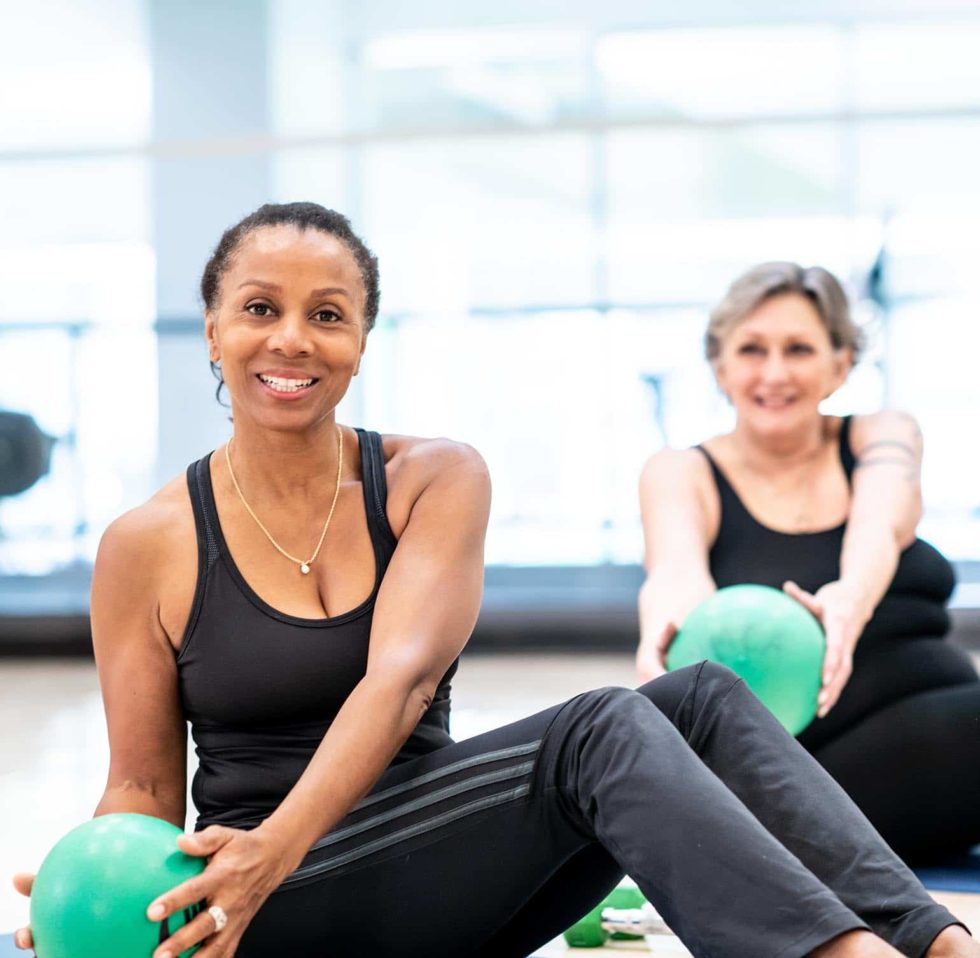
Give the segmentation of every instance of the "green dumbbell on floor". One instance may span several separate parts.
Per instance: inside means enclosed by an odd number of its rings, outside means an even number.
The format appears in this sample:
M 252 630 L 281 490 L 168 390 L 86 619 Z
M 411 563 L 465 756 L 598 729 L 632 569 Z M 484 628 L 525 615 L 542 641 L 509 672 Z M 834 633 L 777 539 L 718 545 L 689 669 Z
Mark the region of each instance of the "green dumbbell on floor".
M 563 936 L 570 947 L 589 948 L 602 946 L 609 940 L 637 940 L 649 935 L 671 935 L 671 931 L 635 886 L 620 886 L 615 889 L 586 915 L 567 930 Z

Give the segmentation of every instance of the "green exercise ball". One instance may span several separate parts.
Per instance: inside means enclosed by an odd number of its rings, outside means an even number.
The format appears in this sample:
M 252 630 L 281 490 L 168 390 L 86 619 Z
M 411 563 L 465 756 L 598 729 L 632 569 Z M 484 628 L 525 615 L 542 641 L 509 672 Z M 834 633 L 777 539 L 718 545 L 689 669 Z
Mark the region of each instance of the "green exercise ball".
M 667 661 L 668 670 L 684 667 L 706 659 L 726 666 L 739 675 L 789 732 L 795 736 L 810 724 L 816 714 L 825 645 L 823 630 L 816 618 L 798 602 L 779 590 L 762 585 L 738 585 L 721 589 L 699 605 L 689 614 L 668 650 Z
M 158 945 L 204 908 L 203 903 L 154 923 L 146 917 L 146 910 L 158 896 L 203 871 L 206 860 L 184 854 L 175 843 L 182 830 L 165 821 L 145 815 L 124 813 L 99 816 L 73 829 L 52 848 L 39 869 L 31 894 L 30 917 L 37 958 L 150 958 Z M 190 956 L 199 946 L 194 946 L 179 957 Z
M 603 902 L 601 906 L 624 910 L 629 909 L 639 909 L 645 904 L 646 898 L 637 886 L 630 884 L 621 884 L 611 891 Z M 612 940 L 642 940 L 644 936 L 620 932 L 615 932 L 610 935 Z
M 564 933 L 564 938 L 569 947 L 582 948 L 598 947 L 610 940 L 641 940 L 645 936 L 618 932 L 611 933 L 602 928 L 602 913 L 606 908 L 625 909 L 639 909 L 646 903 L 643 894 L 635 885 L 621 884 L 614 889 L 591 910 Z

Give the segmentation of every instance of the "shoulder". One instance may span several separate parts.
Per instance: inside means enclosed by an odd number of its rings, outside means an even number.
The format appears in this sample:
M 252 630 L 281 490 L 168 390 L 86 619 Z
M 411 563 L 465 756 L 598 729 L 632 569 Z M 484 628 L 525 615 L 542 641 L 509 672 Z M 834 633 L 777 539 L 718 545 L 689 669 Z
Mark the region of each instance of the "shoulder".
M 704 452 L 697 448 L 672 449 L 665 447 L 650 457 L 643 469 L 640 482 L 640 498 L 641 514 L 649 549 L 657 529 L 676 543 L 678 530 L 696 530 L 698 548 L 707 547 L 716 539 L 721 519 L 721 502 L 709 461 Z M 724 448 L 725 436 L 718 436 L 703 445 L 711 444 L 710 453 L 714 456 L 720 443 Z
M 123 514 L 109 525 L 101 538 L 92 578 L 91 607 L 93 637 L 98 655 L 130 639 L 137 640 L 148 636 L 161 648 L 178 643 L 191 604 L 197 569 L 197 545 L 194 517 L 185 479 L 181 476 L 169 483 L 143 504 Z
M 392 477 L 410 474 L 415 477 L 433 476 L 446 469 L 457 469 L 486 471 L 486 464 L 479 452 L 469 444 L 446 438 L 427 438 L 385 434 L 382 438 L 386 467 L 386 474 Z
M 666 515 L 673 520 L 692 523 L 703 530 L 707 541 L 713 541 L 720 521 L 721 507 L 718 493 L 708 460 L 702 452 L 695 448 L 678 449 L 664 448 L 650 457 L 644 467 L 640 479 L 640 506 L 644 524 L 661 522 Z
M 426 490 L 465 501 L 482 511 L 489 506 L 490 490 L 489 470 L 481 454 L 469 444 L 446 438 L 428 438 L 397 435 L 382 435 L 388 491 L 388 517 L 397 537 L 404 528 L 414 505 Z
M 193 514 L 185 479 L 181 476 L 170 481 L 146 502 L 118 517 L 106 529 L 101 539 L 96 562 L 96 572 L 108 569 L 115 576 L 138 579 L 146 584 L 149 580 L 147 573 L 155 570 L 167 559 L 176 559 L 189 548 L 196 548 L 196 537 Z
M 641 493 L 668 492 L 672 491 L 683 492 L 691 490 L 705 491 L 710 489 L 711 481 L 710 467 L 704 454 L 695 448 L 677 449 L 666 447 L 651 455 L 642 469 L 640 480 Z
M 875 443 L 900 444 L 906 446 L 916 455 L 921 454 L 922 440 L 922 433 L 916 418 L 906 411 L 888 409 L 865 415 L 856 415 L 851 418 L 850 445 L 853 452 L 858 457 L 870 446 Z

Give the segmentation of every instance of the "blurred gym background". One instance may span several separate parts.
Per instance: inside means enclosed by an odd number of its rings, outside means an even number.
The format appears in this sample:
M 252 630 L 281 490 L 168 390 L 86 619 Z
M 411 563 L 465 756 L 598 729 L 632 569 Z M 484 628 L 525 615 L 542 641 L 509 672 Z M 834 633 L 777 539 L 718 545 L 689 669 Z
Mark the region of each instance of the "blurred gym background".
M 515 672 L 502 657 L 478 656 L 459 676 L 457 735 L 495 724 L 591 685 L 630 681 L 642 547 L 636 493 L 640 463 L 662 444 L 689 445 L 726 426 L 729 415 L 700 354 L 707 307 L 750 264 L 773 257 L 826 265 L 847 281 L 872 348 L 828 411 L 868 411 L 886 404 L 915 412 L 926 434 L 924 535 L 956 562 L 960 583 L 953 602 L 957 641 L 980 644 L 980 400 L 977 256 L 980 204 L 980 0 L 747 0 L 649 4 L 634 0 L 453 3 L 446 0 L 0 0 L 0 595 L 1 849 L 7 872 L 31 868 L 61 832 L 90 813 L 105 777 L 105 742 L 86 617 L 91 564 L 104 526 L 228 436 L 227 411 L 216 403 L 203 340 L 197 277 L 222 229 L 264 201 L 314 200 L 346 212 L 382 261 L 382 313 L 341 420 L 383 431 L 446 435 L 472 442 L 489 460 L 495 487 L 484 610 L 473 643 L 474 650 L 562 650 Z M 0 932 L 27 916 L 2 875 Z
M 914 411 L 927 437 L 924 534 L 959 564 L 958 608 L 980 605 L 980 449 L 973 420 L 980 409 L 977 237 L 980 190 L 980 3 L 907 0 L 651 4 L 632 1 L 456 3 L 439 0 L 96 0 L 0 1 L 5 52 L 0 73 L 0 647 L 9 652 L 86 650 L 88 573 L 104 525 L 227 436 L 227 413 L 214 401 L 195 283 L 221 229 L 264 201 L 314 200 L 346 212 L 381 258 L 382 315 L 342 419 L 380 430 L 464 438 L 485 453 L 495 481 L 486 606 L 476 645 L 629 645 L 633 639 L 641 541 L 635 484 L 642 461 L 661 444 L 688 445 L 725 426 L 728 414 L 699 353 L 706 308 L 742 268 L 769 257 L 824 264 L 848 280 L 873 347 L 831 410 L 866 411 L 885 403 Z

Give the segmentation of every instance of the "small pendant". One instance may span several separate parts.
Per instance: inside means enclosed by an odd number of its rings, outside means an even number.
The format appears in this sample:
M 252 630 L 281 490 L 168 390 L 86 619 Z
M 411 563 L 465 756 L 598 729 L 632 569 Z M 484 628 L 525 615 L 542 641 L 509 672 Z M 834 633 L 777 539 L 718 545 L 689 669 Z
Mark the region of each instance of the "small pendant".
M 302 563 L 300 567 L 301 574 L 307 575 L 310 571 L 310 566 L 306 563 Z

